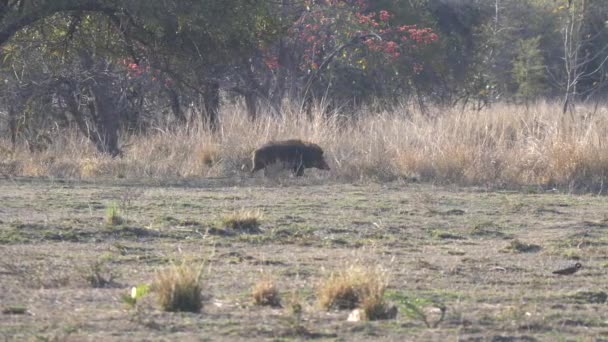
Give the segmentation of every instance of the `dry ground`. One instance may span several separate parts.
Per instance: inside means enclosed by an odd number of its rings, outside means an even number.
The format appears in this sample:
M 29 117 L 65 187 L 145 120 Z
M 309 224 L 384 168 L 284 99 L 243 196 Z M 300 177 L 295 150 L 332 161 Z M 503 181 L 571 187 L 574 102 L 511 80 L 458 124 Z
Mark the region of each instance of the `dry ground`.
M 313 338 L 332 340 L 487 340 L 504 341 L 527 340 L 608 340 L 608 307 L 606 303 L 608 256 L 608 202 L 604 196 L 562 194 L 533 188 L 519 192 L 486 191 L 478 188 L 438 187 L 407 182 L 344 184 L 316 177 L 269 179 L 259 177 L 182 181 L 171 184 L 125 181 L 74 182 L 33 179 L 0 180 L 0 305 L 3 310 L 25 308 L 25 314 L 0 313 L 0 339 L 13 340 L 131 341 L 142 340 L 283 340 Z M 400 309 L 396 320 L 368 322 L 345 322 L 349 312 L 326 312 L 317 306 L 314 289 L 324 276 L 351 265 L 379 265 L 391 274 L 386 298 Z M 152 282 L 156 271 L 176 260 L 205 263 L 204 305 L 201 314 L 161 312 L 150 293 L 136 310 L 128 308 L 119 298 L 134 285 Z M 273 275 L 284 298 L 295 292 L 304 307 L 299 320 L 285 308 L 258 307 L 252 304 L 250 290 L 262 273 Z M 262 212 L 261 232 L 224 235 L 221 216 L 242 209 Z M 406 301 L 426 310 L 443 305 L 448 309 L 444 320 L 435 328 L 428 328 L 419 318 L 407 312 Z M 86 280 L 96 263 L 103 278 L 115 277 L 107 288 L 92 288 Z M 106 224 L 106 208 L 116 203 L 126 221 L 117 227 Z M 584 268 L 573 276 L 555 276 L 551 271 L 578 261 Z

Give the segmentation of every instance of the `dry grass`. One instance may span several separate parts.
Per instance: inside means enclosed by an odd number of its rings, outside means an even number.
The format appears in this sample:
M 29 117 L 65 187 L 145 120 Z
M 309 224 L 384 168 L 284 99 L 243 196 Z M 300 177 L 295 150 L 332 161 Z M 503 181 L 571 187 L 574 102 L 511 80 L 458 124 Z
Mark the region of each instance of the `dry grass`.
M 303 313 L 303 304 L 305 301 L 297 291 L 292 291 L 288 297 L 287 302 L 287 312 L 292 316 L 297 318 L 298 317 Z
M 279 292 L 273 280 L 266 276 L 265 276 L 255 284 L 252 290 L 252 296 L 256 305 L 277 307 L 281 307 L 281 297 Z
M 181 311 L 190 312 L 200 312 L 202 305 L 202 292 L 201 274 L 200 270 L 192 265 L 183 263 L 179 265 L 173 265 L 157 273 L 156 280 L 153 287 L 157 294 L 158 302 L 163 310 L 173 312 Z
M 222 224 L 225 229 L 230 229 L 236 231 L 254 233 L 259 232 L 260 223 L 263 217 L 262 213 L 258 210 L 246 210 L 242 209 L 225 215 L 222 218 Z
M 352 266 L 347 269 L 339 272 L 333 273 L 321 283 L 317 290 L 317 295 L 320 306 L 326 309 L 335 309 L 339 310 L 352 309 L 359 307 L 363 308 L 366 314 L 370 314 L 370 317 L 378 317 L 378 311 L 382 308 L 386 306 L 383 300 L 384 293 L 387 283 L 387 277 L 385 273 L 377 269 L 372 269 Z
M 599 191 L 608 180 L 608 144 L 602 143 L 608 131 L 608 107 L 578 107 L 577 113 L 563 115 L 558 104 L 540 102 L 529 107 L 501 104 L 479 111 L 436 108 L 425 114 L 404 105 L 389 112 L 369 113 L 362 110 L 357 120 L 343 120 L 353 113 L 337 113 L 329 118 L 317 109 L 311 121 L 291 106 L 285 106 L 283 119 L 264 117 L 252 125 L 241 106 L 225 106 L 222 113 L 222 127 L 216 134 L 191 126 L 164 130 L 160 128 L 146 135 L 124 136 L 122 142 L 126 146 L 124 157 L 115 159 L 98 154 L 85 138 L 74 132 L 63 132 L 46 151 L 33 153 L 22 146 L 12 152 L 7 141 L 0 141 L 0 153 L 7 155 L 1 166 L 3 174 L 33 176 L 57 176 L 79 178 L 107 177 L 124 178 L 154 177 L 159 178 L 229 176 L 249 170 L 251 152 L 258 146 L 271 139 L 301 138 L 319 143 L 326 151 L 334 177 L 345 179 L 367 178 L 389 180 L 404 177 L 415 177 L 421 180 L 466 185 L 516 186 L 529 185 L 559 186 Z

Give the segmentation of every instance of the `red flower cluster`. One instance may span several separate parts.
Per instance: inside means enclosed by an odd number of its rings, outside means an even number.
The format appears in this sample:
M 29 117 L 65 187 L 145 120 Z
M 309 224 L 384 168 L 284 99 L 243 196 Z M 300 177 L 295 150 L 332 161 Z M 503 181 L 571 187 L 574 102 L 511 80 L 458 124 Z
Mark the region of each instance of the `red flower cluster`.
M 393 15 L 389 13 L 389 12 L 385 10 L 381 10 L 379 14 L 379 16 L 380 20 L 385 22 L 389 20 Z
M 149 72 L 149 66 L 143 67 L 142 67 L 138 64 L 130 60 L 125 59 L 122 64 L 126 65 L 127 69 L 128 76 L 131 78 L 138 77 L 142 75 L 146 72 Z
M 130 59 L 123 59 L 122 64 L 127 68 L 127 76 L 129 79 L 142 78 L 147 78 L 153 81 L 157 81 L 161 80 L 164 85 L 168 86 L 172 84 L 172 80 L 167 77 L 163 77 L 161 71 L 157 69 L 151 69 L 149 64 L 142 65 L 141 61 L 139 64 Z
M 263 57 L 264 63 L 268 69 L 273 70 L 278 69 L 279 65 L 278 58 L 278 56 L 274 55 L 263 54 L 265 55 Z
M 429 44 L 438 39 L 437 35 L 429 28 L 419 28 L 415 25 L 403 25 L 392 27 L 390 21 L 396 16 L 387 10 L 380 10 L 376 12 L 364 12 L 368 5 L 366 0 L 310 0 L 306 2 L 308 10 L 295 24 L 290 31 L 293 38 L 304 48 L 301 67 L 305 69 L 315 69 L 327 55 L 328 52 L 347 42 L 354 37 L 371 33 L 377 34 L 383 39 L 367 39 L 364 44 L 372 52 L 379 53 L 390 62 L 395 62 L 403 55 L 420 45 Z M 352 55 L 345 54 L 337 58 L 347 58 Z M 419 72 L 420 66 L 415 66 L 415 72 Z M 361 61 L 360 55 L 356 60 Z

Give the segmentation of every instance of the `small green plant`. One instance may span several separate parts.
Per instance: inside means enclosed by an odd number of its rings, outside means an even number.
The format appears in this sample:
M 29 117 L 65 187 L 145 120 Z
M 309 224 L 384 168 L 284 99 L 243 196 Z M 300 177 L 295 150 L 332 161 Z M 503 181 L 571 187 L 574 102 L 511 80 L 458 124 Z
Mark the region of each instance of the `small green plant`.
M 144 296 L 148 294 L 150 290 L 150 286 L 146 284 L 140 284 L 140 285 L 132 287 L 131 292 L 128 294 L 124 294 L 121 296 L 121 300 L 126 304 L 131 307 L 135 307 L 139 299 L 143 298 Z
M 411 319 L 419 320 L 423 322 L 427 328 L 435 328 L 444 320 L 447 309 L 444 305 L 435 305 L 432 301 L 422 298 L 417 297 L 411 298 L 399 293 L 394 293 L 390 296 L 397 301 L 403 313 Z M 433 314 L 437 314 L 438 317 L 433 318 Z
M 531 244 L 523 242 L 517 239 L 515 239 L 510 242 L 510 244 L 504 249 L 507 251 L 518 253 L 532 253 L 537 252 L 541 250 L 541 246 L 535 244 Z
M 479 238 L 498 238 L 505 239 L 510 238 L 511 235 L 504 232 L 502 228 L 494 222 L 488 221 L 482 221 L 473 225 L 473 226 L 469 231 L 470 235 Z
M 183 311 L 188 312 L 200 312 L 202 305 L 202 285 L 201 280 L 202 272 L 202 268 L 198 269 L 183 262 L 179 265 L 173 265 L 158 272 L 154 286 L 154 290 L 156 291 L 159 304 L 163 310 L 173 312 Z
M 572 260 L 581 260 L 580 249 L 574 248 L 569 248 L 565 250 L 564 250 L 562 254 L 565 257 Z
M 433 239 L 439 239 L 458 240 L 462 240 L 467 239 L 464 237 L 450 232 L 439 230 L 441 229 L 435 229 L 431 231 L 431 235 Z
M 120 215 L 120 211 L 117 203 L 116 202 L 112 202 L 106 209 L 106 223 L 112 226 L 116 226 L 121 224 L 125 221 L 124 220 Z
M 11 315 L 22 315 L 27 313 L 27 309 L 26 307 L 18 306 L 12 306 L 1 309 L 2 314 Z

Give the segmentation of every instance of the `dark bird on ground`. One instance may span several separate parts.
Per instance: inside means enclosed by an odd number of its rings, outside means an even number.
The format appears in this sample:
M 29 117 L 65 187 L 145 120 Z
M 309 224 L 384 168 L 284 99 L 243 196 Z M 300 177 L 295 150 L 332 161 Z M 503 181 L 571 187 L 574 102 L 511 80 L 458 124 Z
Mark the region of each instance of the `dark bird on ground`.
M 567 268 L 562 269 L 552 272 L 553 274 L 564 275 L 571 275 L 577 272 L 578 270 L 582 268 L 582 267 L 581 263 L 576 263 L 576 264 Z

